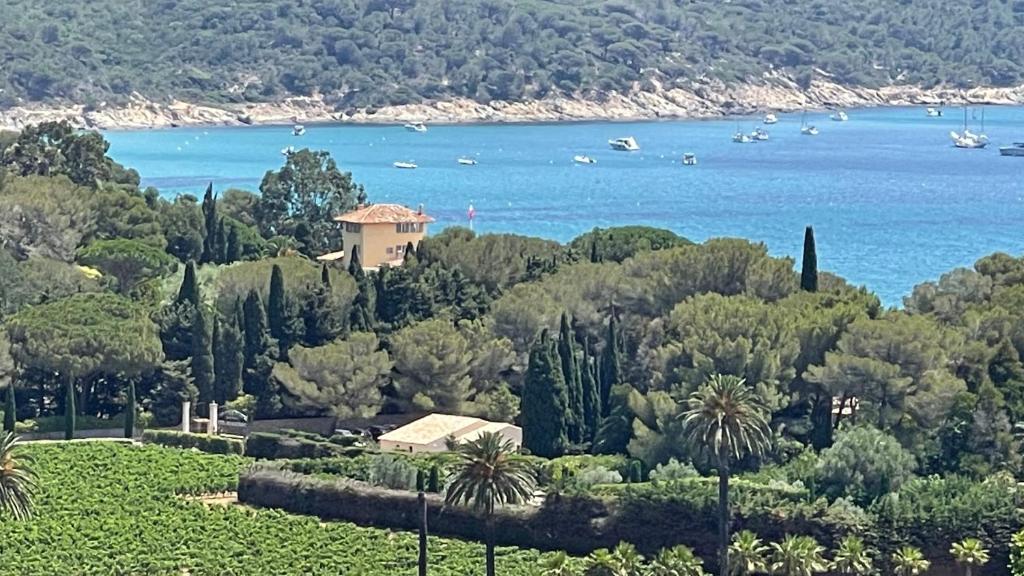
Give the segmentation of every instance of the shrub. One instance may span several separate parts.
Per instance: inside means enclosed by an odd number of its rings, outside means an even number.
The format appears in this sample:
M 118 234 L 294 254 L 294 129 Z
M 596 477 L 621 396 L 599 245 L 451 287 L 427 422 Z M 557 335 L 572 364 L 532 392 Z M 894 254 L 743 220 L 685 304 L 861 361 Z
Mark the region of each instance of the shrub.
M 623 479 L 621 474 L 615 471 L 608 470 L 602 466 L 598 466 L 583 471 L 577 474 L 569 480 L 569 484 L 579 489 L 586 490 L 593 486 L 601 484 L 617 484 L 622 483 Z
M 247 439 L 245 445 L 245 454 L 258 459 L 289 459 L 322 458 L 348 456 L 356 456 L 364 453 L 365 449 L 358 447 L 345 447 L 327 441 L 315 434 L 299 433 L 298 437 L 289 435 L 259 432 L 251 434 Z
M 913 471 L 916 467 L 913 455 L 904 449 L 894 437 L 872 427 L 858 427 L 838 432 L 834 445 L 821 453 L 816 472 L 818 484 L 823 493 L 831 497 L 848 496 L 861 505 L 865 505 L 886 494 L 898 490 L 903 483 L 913 477 Z
M 658 482 L 670 482 L 699 476 L 699 474 L 691 463 L 681 463 L 672 457 L 667 463 L 659 464 L 649 474 L 651 481 Z
M 1010 563 L 1009 565 L 1011 576 L 1024 576 L 1024 530 L 1014 534 L 1011 539 L 1010 546 Z
M 212 436 L 175 431 L 155 430 L 146 430 L 142 435 L 142 442 L 167 446 L 188 449 L 194 448 L 200 451 L 215 454 L 233 454 L 242 455 L 244 450 L 244 444 L 241 440 L 219 436 Z
M 977 537 L 991 552 L 993 564 L 1006 565 L 1009 559 L 1009 544 L 1013 534 L 1021 530 L 1024 519 L 1024 513 L 1020 508 L 1021 489 L 1010 475 L 995 475 L 983 481 L 977 481 L 961 477 L 933 477 L 913 479 L 905 484 L 898 493 L 882 498 L 868 510 L 874 514 L 877 527 L 877 547 L 886 552 L 893 552 L 904 543 L 923 549 L 926 556 L 934 558 L 947 557 L 951 545 L 967 536 Z
M 369 480 L 371 484 L 388 488 L 402 490 L 413 490 L 416 486 L 416 481 L 418 469 L 404 459 L 388 455 L 382 455 L 373 459 L 369 472 Z

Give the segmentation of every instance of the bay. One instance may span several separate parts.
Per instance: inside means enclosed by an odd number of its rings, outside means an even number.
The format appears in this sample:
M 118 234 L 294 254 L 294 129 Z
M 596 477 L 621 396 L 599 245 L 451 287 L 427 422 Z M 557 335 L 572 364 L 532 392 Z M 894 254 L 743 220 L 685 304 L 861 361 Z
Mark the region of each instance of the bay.
M 200 194 L 210 181 L 219 192 L 233 186 L 256 191 L 264 172 L 281 167 L 283 147 L 325 149 L 366 188 L 371 201 L 422 205 L 437 221 L 431 231 L 453 225 L 467 225 L 467 207 L 476 207 L 476 232 L 510 232 L 566 241 L 592 228 L 636 224 L 668 228 L 695 241 L 726 236 L 765 242 L 772 254 L 800 257 L 804 226 L 815 226 L 820 267 L 875 290 L 887 305 L 899 305 L 915 285 L 997 250 L 1017 255 L 1024 251 L 1024 159 L 999 156 L 997 146 L 1024 140 L 1024 107 L 986 107 L 985 122 L 992 144 L 986 150 L 960 150 L 950 146 L 949 130 L 959 130 L 964 118 L 960 109 L 947 108 L 942 118 L 927 118 L 922 108 L 851 109 L 849 122 L 830 122 L 826 113 L 808 113 L 807 120 L 822 131 L 818 137 L 800 136 L 800 114 L 781 115 L 768 143 L 732 144 L 732 132 L 761 126 L 757 118 L 653 122 L 430 126 L 426 133 L 407 132 L 401 126 L 311 125 L 303 137 L 292 136 L 290 127 L 222 127 L 106 132 L 112 158 L 141 172 L 144 185 L 157 187 L 164 195 Z M 642 150 L 629 153 L 609 150 L 607 139 L 632 135 Z M 576 165 L 571 158 L 579 153 L 594 157 L 597 165 Z M 681 166 L 684 151 L 697 154 L 698 166 Z M 395 170 L 394 161 L 415 161 L 417 170 Z M 476 158 L 476 166 L 458 165 L 460 155 Z

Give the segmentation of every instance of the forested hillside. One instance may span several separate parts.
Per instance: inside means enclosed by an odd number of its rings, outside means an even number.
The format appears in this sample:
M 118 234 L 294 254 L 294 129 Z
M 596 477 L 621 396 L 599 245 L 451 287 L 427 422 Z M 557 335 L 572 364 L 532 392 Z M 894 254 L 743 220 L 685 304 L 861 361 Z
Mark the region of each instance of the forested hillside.
M 195 102 L 253 102 L 320 93 L 339 108 L 382 106 L 465 95 L 480 101 L 537 99 L 554 92 L 588 96 L 607 91 L 701 84 L 710 79 L 728 82 L 756 81 L 776 69 L 805 84 L 815 75 L 848 85 L 876 86 L 891 83 L 964 86 L 1011 86 L 1024 82 L 1024 0 L 900 0 L 851 0 L 843 3 L 823 0 L 375 0 L 234 0 L 226 3 L 201 0 L 91 0 L 74 4 L 64 0 L 4 0 L 0 8 L 0 107 L 35 101 L 71 101 L 97 105 L 122 102 L 134 91 L 154 100 L 177 98 Z

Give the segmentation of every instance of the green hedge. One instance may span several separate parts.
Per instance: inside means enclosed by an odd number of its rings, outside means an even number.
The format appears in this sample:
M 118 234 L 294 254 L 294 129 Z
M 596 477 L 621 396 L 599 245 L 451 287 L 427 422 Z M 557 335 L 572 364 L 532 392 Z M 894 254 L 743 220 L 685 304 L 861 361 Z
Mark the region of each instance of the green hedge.
M 365 448 L 352 446 L 347 447 L 337 443 L 324 440 L 316 440 L 317 436 L 304 433 L 299 436 L 259 432 L 249 435 L 245 443 L 245 454 L 258 459 L 314 459 L 334 457 L 348 457 L 357 456 L 366 452 Z
M 716 526 L 714 493 L 705 482 L 687 484 L 635 485 L 618 491 L 615 495 L 594 496 L 550 494 L 542 506 L 500 510 L 497 514 L 496 529 L 500 545 L 533 547 L 548 550 L 564 550 L 573 554 L 586 554 L 598 548 L 611 548 L 621 541 L 633 542 L 644 554 L 677 544 L 691 545 L 704 558 L 714 558 Z M 239 484 L 239 500 L 244 503 L 361 524 L 404 530 L 417 529 L 416 494 L 406 490 L 387 490 L 350 479 L 307 475 L 265 468 L 242 473 Z M 827 503 L 794 502 L 792 493 L 772 487 L 763 498 L 767 502 L 780 492 L 786 495 L 774 498 L 775 505 L 766 505 L 756 511 L 737 513 L 734 529 L 752 528 L 768 540 L 781 540 L 786 533 L 812 534 L 825 545 L 830 545 L 847 533 L 847 526 L 831 523 Z M 478 540 L 484 529 L 482 521 L 462 508 L 444 507 L 441 495 L 428 495 L 428 519 L 432 533 Z M 353 459 L 350 465 L 358 468 L 362 464 Z
M 203 452 L 218 454 L 230 454 L 243 455 L 245 444 L 241 440 L 219 436 L 213 436 L 175 431 L 153 430 L 146 430 L 142 435 L 142 442 L 180 448 L 194 448 Z

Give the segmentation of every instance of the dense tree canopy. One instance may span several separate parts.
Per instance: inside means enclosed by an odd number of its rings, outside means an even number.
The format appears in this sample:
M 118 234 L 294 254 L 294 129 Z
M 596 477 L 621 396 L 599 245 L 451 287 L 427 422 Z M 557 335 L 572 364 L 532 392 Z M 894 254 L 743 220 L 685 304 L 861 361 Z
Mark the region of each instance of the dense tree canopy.
M 20 365 L 50 372 L 85 377 L 100 372 L 111 374 L 140 374 L 154 369 L 163 359 L 155 324 L 150 319 L 145 308 L 119 296 L 103 293 L 76 295 L 50 303 L 27 308 L 8 320 L 6 324 L 10 337 L 12 354 Z
M 686 85 L 709 78 L 731 81 L 760 79 L 765 72 L 780 70 L 804 82 L 819 69 L 843 84 L 874 85 L 897 81 L 930 85 L 1017 85 L 1024 77 L 1024 40 L 1019 32 L 1024 16 L 1015 0 L 951 4 L 940 0 L 911 0 L 894 4 L 880 0 L 861 0 L 824 7 L 820 2 L 775 0 L 664 2 L 657 0 L 580 2 L 576 0 L 546 0 L 535 2 L 455 0 L 331 0 L 277 6 L 253 0 L 218 7 L 199 0 L 129 4 L 108 0 L 72 8 L 58 0 L 15 0 L 4 3 L 0 51 L 8 55 L 0 80 L 0 105 L 24 100 L 72 99 L 92 105 L 104 101 L 126 101 L 134 91 L 160 100 L 171 96 L 194 101 L 264 101 L 287 95 L 324 94 L 339 107 L 398 104 L 460 95 L 481 101 L 530 99 L 553 93 L 599 92 L 663 85 Z

